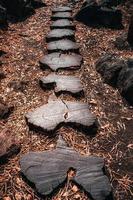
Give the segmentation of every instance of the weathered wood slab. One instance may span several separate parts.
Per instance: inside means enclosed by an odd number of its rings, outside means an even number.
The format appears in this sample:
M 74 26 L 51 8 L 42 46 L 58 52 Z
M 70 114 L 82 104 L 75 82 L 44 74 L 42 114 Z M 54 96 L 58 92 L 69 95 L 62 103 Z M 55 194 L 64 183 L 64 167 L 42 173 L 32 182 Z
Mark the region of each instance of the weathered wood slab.
M 52 53 L 50 54 L 49 54 L 45 56 L 40 59 L 40 64 L 41 68 L 45 70 L 45 69 L 49 68 L 53 71 L 57 71 L 59 69 L 79 69 L 81 65 L 82 60 L 82 56 L 81 56 L 77 54 L 72 54 L 72 55 L 56 53 Z
M 74 36 L 74 31 L 73 31 L 69 29 L 53 29 L 55 30 L 51 30 L 47 36 L 46 39 L 47 42 L 54 41 L 62 39 L 67 39 L 75 41 Z
M 53 13 L 60 12 L 72 12 L 72 9 L 70 7 L 64 6 L 61 6 L 57 7 L 53 9 L 52 10 Z
M 79 47 L 76 43 L 71 41 L 72 40 L 65 39 L 60 40 L 51 42 L 48 43 L 47 47 L 48 53 L 58 52 L 60 51 L 65 52 L 69 52 L 67 51 L 77 53 L 79 52 Z
M 73 20 L 72 15 L 71 17 L 71 12 L 59 12 L 55 13 L 55 14 L 51 16 L 51 20 L 56 21 L 54 20 L 62 19 L 66 19 Z
M 77 171 L 74 177 L 72 177 L 72 181 L 76 182 L 78 185 L 82 186 L 85 191 L 91 195 L 93 199 L 98 200 L 105 200 L 107 196 L 109 196 L 111 192 L 111 187 L 107 176 L 103 174 L 104 161 L 101 157 L 85 156 L 81 155 L 66 145 L 64 141 L 60 138 L 57 144 L 57 148 L 51 151 L 42 152 L 38 153 L 34 152 L 31 152 L 23 156 L 20 161 L 21 169 L 22 173 L 26 176 L 28 180 L 35 184 L 37 191 L 43 195 L 47 195 L 51 193 L 61 184 L 67 179 L 67 173 L 71 167 Z
M 51 100 L 46 104 L 42 106 L 35 109 L 34 111 L 28 112 L 26 116 L 29 126 L 36 129 L 49 132 L 53 132 L 57 129 L 62 125 L 68 125 L 80 129 L 88 134 L 90 134 L 95 131 L 97 130 L 96 126 L 95 121 L 96 123 L 96 118 L 93 116 L 89 110 L 89 108 L 88 104 L 80 102 L 63 101 L 59 99 L 55 100 Z
M 61 75 L 57 75 L 53 73 L 47 76 L 40 79 L 41 86 L 45 89 L 54 89 L 55 93 L 58 94 L 62 93 L 63 92 L 68 92 L 76 95 L 81 94 L 83 94 L 83 88 L 79 78 L 74 76 L 67 76 Z
M 54 21 L 52 25 L 49 27 L 52 29 L 68 29 L 75 30 L 75 27 L 72 23 L 71 25 L 71 21 L 67 19 L 62 19 Z

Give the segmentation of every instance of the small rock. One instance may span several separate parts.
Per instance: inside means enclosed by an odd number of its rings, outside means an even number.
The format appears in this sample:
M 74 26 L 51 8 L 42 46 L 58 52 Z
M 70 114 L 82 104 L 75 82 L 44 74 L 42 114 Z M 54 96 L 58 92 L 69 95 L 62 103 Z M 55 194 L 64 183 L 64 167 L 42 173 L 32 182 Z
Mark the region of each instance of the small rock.
M 0 50 L 0 57 L 6 54 L 6 52 L 2 50 Z
M 8 85 L 8 87 L 14 89 L 12 90 L 24 92 L 24 90 L 25 90 L 28 83 L 27 81 L 11 81 Z
M 122 21 L 122 15 L 121 11 L 115 8 L 112 8 L 102 7 L 98 5 L 88 5 L 88 4 L 84 7 L 82 7 L 80 11 L 79 10 L 75 17 L 76 20 L 81 22 L 88 26 L 90 26 L 98 28 L 103 27 L 108 28 L 119 29 L 123 28 Z
M 10 113 L 10 108 L 8 108 L 8 106 L 0 102 L 0 119 L 4 119 L 8 117 Z
M 113 54 L 105 54 L 104 56 L 99 59 L 96 63 L 96 69 L 102 76 L 105 82 L 115 87 L 116 87 L 118 79 L 119 74 L 121 70 L 125 65 L 125 63 L 122 59 L 118 58 Z
M 9 131 L 11 130 L 5 129 L 1 131 L 0 132 L 0 164 L 5 163 L 3 162 L 7 161 L 7 159 L 13 155 L 18 153 L 20 150 L 20 145 L 13 134 Z
M 121 50 L 128 49 L 126 50 L 130 49 L 130 46 L 127 40 L 127 34 L 122 34 L 124 35 L 121 35 L 117 38 L 116 39 L 114 42 L 115 47 L 119 50 Z
M 132 105 L 133 105 L 133 59 L 128 59 L 126 64 L 125 67 L 123 67 L 120 73 L 119 73 L 117 86 L 120 92 L 128 102 Z
M 5 78 L 6 78 L 5 74 L 2 72 L 0 72 L 0 80 L 4 79 Z
M 128 60 L 120 59 L 121 58 L 114 56 L 116 55 L 108 55 L 108 54 L 99 59 L 98 62 L 96 64 L 96 68 L 97 70 L 102 76 L 105 82 L 119 89 L 119 91 L 124 98 L 129 102 L 129 104 L 133 105 L 133 67 L 133 60 L 132 58 L 126 59 Z
M 4 1 L 1 3 L 3 3 L 3 7 L 7 10 L 7 14 L 13 16 L 18 20 L 22 20 L 25 17 L 30 15 L 34 13 L 34 9 L 32 5 L 32 2 L 35 0 L 11 0 L 13 1 L 9 0 Z

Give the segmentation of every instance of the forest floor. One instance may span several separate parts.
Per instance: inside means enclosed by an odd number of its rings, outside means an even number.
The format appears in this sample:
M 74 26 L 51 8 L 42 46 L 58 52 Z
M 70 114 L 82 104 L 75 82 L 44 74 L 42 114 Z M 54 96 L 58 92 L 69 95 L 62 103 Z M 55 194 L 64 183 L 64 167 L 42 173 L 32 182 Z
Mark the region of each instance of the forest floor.
M 1 57 L 2 61 L 2 71 L 6 74 L 6 78 L 1 81 L 0 86 L 0 95 L 7 104 L 15 108 L 7 120 L 0 120 L 0 130 L 7 129 L 16 136 L 21 145 L 21 149 L 20 153 L 12 158 L 5 164 L 0 167 L 0 199 L 10 200 L 36 200 L 41 199 L 28 184 L 24 182 L 20 173 L 20 168 L 19 161 L 21 156 L 25 153 L 31 151 L 42 151 L 55 148 L 57 137 L 49 137 L 46 135 L 37 134 L 29 130 L 25 120 L 25 114 L 30 110 L 47 103 L 49 97 L 52 91 L 43 91 L 40 87 L 38 83 L 39 78 L 50 73 L 50 70 L 42 71 L 39 66 L 39 60 L 42 56 L 47 54 L 47 47 L 45 38 L 50 29 L 51 19 L 51 9 L 55 6 L 57 1 L 45 0 L 47 7 L 37 9 L 35 14 L 23 22 L 10 24 L 8 30 L 0 33 L 0 48 L 7 53 Z M 95 63 L 99 57 L 105 53 L 114 53 L 124 58 L 132 56 L 132 52 L 126 50 L 120 51 L 115 48 L 113 42 L 117 36 L 127 31 L 128 17 L 124 11 L 124 30 L 114 30 L 102 28 L 98 29 L 90 28 L 78 22 L 74 21 L 76 25 L 76 41 L 80 47 L 80 52 L 83 57 L 83 64 L 80 71 L 58 72 L 61 74 L 71 74 L 79 76 L 84 86 L 85 94 L 85 98 L 80 100 L 87 102 L 90 106 L 91 111 L 96 115 L 100 124 L 100 129 L 95 137 L 90 136 L 86 136 L 82 133 L 71 128 L 59 128 L 57 135 L 61 134 L 68 144 L 81 154 L 96 155 L 105 158 L 105 166 L 107 170 L 107 174 L 111 183 L 115 200 L 132 200 L 132 188 L 133 182 L 132 159 L 133 143 L 131 145 L 133 125 L 133 108 L 124 101 L 117 90 L 104 83 L 100 76 L 95 69 Z M 55 200 L 72 200 L 76 199 L 83 200 L 88 199 L 84 192 L 79 189 L 71 183 L 70 183 L 63 188 L 51 199 Z M 22 91 L 16 91 L 10 87 L 12 81 L 18 82 L 23 81 L 25 86 Z M 61 99 L 76 100 L 71 96 L 61 95 Z M 61 5 L 66 5 L 67 1 L 63 0 L 57 2 Z M 80 3 L 75 6 L 74 13 L 81 7 Z

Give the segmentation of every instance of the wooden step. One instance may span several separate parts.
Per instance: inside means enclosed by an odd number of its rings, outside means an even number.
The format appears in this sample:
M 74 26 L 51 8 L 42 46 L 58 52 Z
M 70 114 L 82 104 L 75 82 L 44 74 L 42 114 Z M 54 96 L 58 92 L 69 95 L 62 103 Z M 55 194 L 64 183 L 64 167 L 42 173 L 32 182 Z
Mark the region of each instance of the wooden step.
M 79 53 L 79 46 L 74 42 L 70 40 L 66 39 L 64 39 L 60 40 L 51 42 L 48 43 L 47 47 L 48 53 L 61 52 L 66 52 L 64 53 L 69 52 Z
M 56 149 L 48 151 L 42 152 L 31 152 L 23 156 L 20 161 L 21 171 L 26 177 L 30 182 L 34 183 L 35 186 L 38 192 L 43 195 L 48 195 L 52 193 L 64 183 L 68 178 L 68 173 L 70 170 L 73 172 L 73 176 L 71 176 L 71 180 L 73 181 L 85 190 L 89 195 L 90 199 L 101 200 L 105 200 L 110 195 L 111 191 L 111 187 L 109 181 L 107 177 L 103 171 L 104 165 L 104 161 L 102 157 L 86 156 L 81 155 L 71 148 L 67 146 L 60 136 L 60 139 L 58 140 Z
M 43 88 L 46 89 L 54 89 L 54 90 L 57 95 L 63 93 L 70 93 L 76 96 L 79 95 L 83 95 L 83 88 L 79 78 L 74 76 L 57 75 L 54 73 L 52 73 L 47 76 L 40 79 L 40 83 Z
M 34 111 L 28 112 L 26 116 L 28 124 L 29 124 L 30 128 L 37 130 L 42 130 L 43 132 L 48 131 L 46 132 L 52 133 L 56 131 L 59 127 L 63 125 L 72 127 L 71 126 L 79 130 L 81 130 L 85 133 L 89 135 L 89 134 L 93 134 L 97 130 L 96 123 L 96 119 L 91 113 L 89 109 L 89 107 L 86 103 L 69 101 L 63 101 L 59 99 L 55 100 L 51 100 L 46 104 L 42 106 L 35 109 Z
M 81 56 L 77 54 L 70 54 L 72 55 L 64 54 L 56 53 L 52 53 L 50 54 L 49 54 L 45 56 L 40 59 L 40 67 L 44 70 L 48 68 L 49 68 L 53 71 L 56 71 L 60 69 L 79 69 L 81 65 L 82 61 L 82 56 Z
M 55 30 L 51 30 L 48 35 L 47 34 L 46 41 L 49 42 L 54 41 L 62 39 L 67 39 L 75 41 L 74 31 L 73 31 L 69 29 L 53 29 Z
M 71 17 L 71 12 L 58 12 L 56 13 L 51 16 L 51 20 L 56 21 L 54 20 L 65 19 L 73 20 L 72 15 Z
M 52 29 L 68 29 L 75 30 L 75 26 L 72 24 L 70 20 L 66 19 L 59 19 L 61 20 L 57 20 L 53 22 L 53 24 L 49 27 Z
M 72 9 L 70 7 L 64 6 L 61 6 L 57 7 L 53 9 L 52 8 L 52 13 L 61 12 L 72 12 Z

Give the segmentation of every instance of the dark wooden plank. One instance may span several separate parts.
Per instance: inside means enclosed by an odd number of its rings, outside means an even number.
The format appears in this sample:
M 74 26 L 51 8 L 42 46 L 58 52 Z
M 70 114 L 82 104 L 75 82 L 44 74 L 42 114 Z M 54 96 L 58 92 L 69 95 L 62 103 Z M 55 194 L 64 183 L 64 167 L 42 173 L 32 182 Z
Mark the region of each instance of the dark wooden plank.
M 107 176 L 103 174 L 104 161 L 101 157 L 83 156 L 66 145 L 64 141 L 60 138 L 57 144 L 57 148 L 51 151 L 41 152 L 39 153 L 31 152 L 23 156 L 20 161 L 21 169 L 23 173 L 27 178 L 29 180 L 35 184 L 37 191 L 43 195 L 47 195 L 54 191 L 58 186 L 64 182 L 67 177 L 67 173 L 70 168 L 76 169 L 76 174 L 71 179 L 79 185 L 83 187 L 83 189 L 91 195 L 93 199 L 98 200 L 104 200 L 111 192 L 111 187 Z
M 79 51 L 79 47 L 76 43 L 71 41 L 72 40 L 65 39 L 60 40 L 51 42 L 48 43 L 47 47 L 48 53 L 61 52 L 59 51 L 64 52 L 71 52 L 78 53 Z
M 56 53 L 53 53 L 49 54 L 41 58 L 39 62 L 40 62 L 40 64 L 41 68 L 45 70 L 45 69 L 49 68 L 53 71 L 57 71 L 59 69 L 79 69 L 81 65 L 82 61 L 82 56 L 81 56 L 77 54 L 72 54 L 72 55 Z
M 83 94 L 83 88 L 79 78 L 74 76 L 57 75 L 53 73 L 47 76 L 40 79 L 41 86 L 45 89 L 54 89 L 55 93 L 58 94 L 63 93 L 61 92 L 66 92 L 66 93 L 68 92 L 74 94 L 74 95 Z
M 52 29 L 46 37 L 46 40 L 47 42 L 54 41 L 62 39 L 67 39 L 75 41 L 74 33 L 75 32 L 69 29 L 54 29 L 53 31 Z
M 75 26 L 72 24 L 70 20 L 66 19 L 59 19 L 61 20 L 57 20 L 53 22 L 53 24 L 49 27 L 52 29 L 68 29 L 75 30 Z
M 55 100 L 51 100 L 46 104 L 42 106 L 37 108 L 33 111 L 27 113 L 26 117 L 29 125 L 32 129 L 41 130 L 44 132 L 55 132 L 60 126 L 65 125 L 84 131 L 87 134 L 93 134 L 97 129 L 96 122 L 96 118 L 90 112 L 88 104 L 80 102 L 63 101 L 59 99 Z
M 71 17 L 71 12 L 59 12 L 55 13 L 55 14 L 51 16 L 51 20 L 56 21 L 54 20 L 62 19 L 66 19 L 73 20 L 72 15 Z

